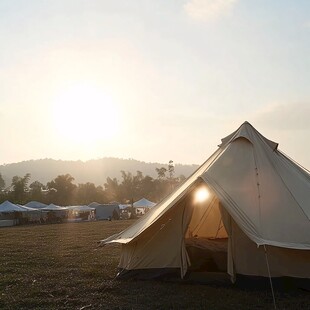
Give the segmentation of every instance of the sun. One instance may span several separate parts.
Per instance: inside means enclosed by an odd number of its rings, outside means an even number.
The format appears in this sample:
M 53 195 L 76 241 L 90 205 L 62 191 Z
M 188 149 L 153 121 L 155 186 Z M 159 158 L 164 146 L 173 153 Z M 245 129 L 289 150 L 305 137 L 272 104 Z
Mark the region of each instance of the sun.
M 53 121 L 56 129 L 62 138 L 74 142 L 83 144 L 88 143 L 92 143 L 106 140 L 113 139 L 117 133 L 119 128 L 119 115 L 117 107 L 111 98 L 100 88 L 90 84 L 84 83 L 79 83 L 59 93 L 54 99 L 52 107 Z

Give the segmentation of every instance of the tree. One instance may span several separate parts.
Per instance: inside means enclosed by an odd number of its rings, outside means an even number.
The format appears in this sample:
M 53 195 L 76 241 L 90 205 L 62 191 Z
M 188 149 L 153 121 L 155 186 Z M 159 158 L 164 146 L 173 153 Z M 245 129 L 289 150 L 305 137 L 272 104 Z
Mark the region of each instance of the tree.
M 87 182 L 86 184 L 79 184 L 77 188 L 77 200 L 78 204 L 89 204 L 94 201 L 96 201 L 97 195 L 97 189 L 94 183 Z
M 59 205 L 68 205 L 72 204 L 73 200 L 73 193 L 76 187 L 76 185 L 72 183 L 74 179 L 70 174 L 66 174 L 64 175 L 60 175 L 50 182 L 47 183 L 47 187 L 50 191 L 50 198 L 51 196 L 53 202 Z
M 143 196 L 144 196 L 145 190 L 142 185 L 143 185 L 143 183 L 144 177 L 142 172 L 141 171 L 137 171 L 135 176 L 133 176 L 133 193 L 132 198 L 138 199 Z
M 174 190 L 175 187 L 180 183 L 184 181 L 182 175 L 179 179 L 174 177 L 175 173 L 175 166 L 173 161 L 169 159 L 168 165 L 168 169 L 164 168 L 166 167 L 156 168 L 156 170 L 158 175 L 158 179 L 154 180 L 154 184 L 155 192 L 154 190 L 155 197 L 154 201 L 158 201 L 162 199 Z M 168 177 L 165 176 L 168 171 Z
M 178 176 L 180 177 L 177 178 L 177 182 L 180 184 L 183 183 L 186 179 L 186 177 L 182 174 Z
M 43 189 L 45 189 L 45 187 L 42 183 L 38 181 L 36 181 L 32 182 L 29 186 L 29 187 L 32 191 L 36 191 L 38 192 L 42 190 Z
M 2 191 L 5 187 L 5 182 L 3 178 L 1 172 L 0 175 L 0 190 Z
M 144 197 L 152 201 L 157 201 L 156 193 L 155 180 L 151 177 L 147 175 L 141 181 L 141 197 Z
M 174 176 L 175 171 L 174 168 L 174 164 L 172 160 L 170 160 L 168 164 L 169 179 L 172 180 Z
M 97 186 L 96 189 L 96 195 L 93 200 L 94 201 L 98 202 L 99 203 L 107 203 L 109 202 L 106 196 L 106 194 L 103 187 L 101 186 Z
M 122 181 L 120 185 L 119 184 L 119 189 L 120 197 L 122 202 L 133 199 L 133 195 L 134 195 L 133 191 L 134 191 L 133 177 L 132 173 L 123 171 L 121 171 Z
M 143 183 L 144 177 L 141 171 L 137 171 L 136 175 L 132 175 L 132 173 L 123 171 L 121 171 L 122 177 L 122 181 L 120 185 L 119 184 L 120 191 L 120 195 L 123 202 L 130 200 L 136 200 L 140 198 L 144 195 L 145 191 L 142 185 Z
M 162 168 L 155 168 L 156 171 L 158 175 L 158 179 L 164 179 L 166 177 L 165 173 L 166 175 L 167 169 L 164 167 L 160 167 Z
M 106 183 L 104 184 L 106 197 L 107 197 L 108 202 L 117 201 L 119 200 L 119 186 L 118 181 L 116 178 L 110 179 L 112 178 L 108 177 Z
M 46 188 L 45 187 L 42 183 L 38 181 L 33 181 L 29 186 L 32 200 L 41 201 L 43 200 L 42 193 L 42 189 Z
M 175 172 L 175 168 L 174 164 L 172 160 L 169 160 L 168 166 L 169 178 L 169 182 L 170 192 L 172 192 L 177 185 L 178 183 L 178 179 L 176 178 L 174 178 Z
M 28 172 L 24 177 L 14 176 L 12 179 L 12 185 L 11 183 L 12 191 L 12 199 L 15 203 L 19 203 L 22 204 L 25 202 L 26 194 L 28 191 L 28 184 L 31 175 Z

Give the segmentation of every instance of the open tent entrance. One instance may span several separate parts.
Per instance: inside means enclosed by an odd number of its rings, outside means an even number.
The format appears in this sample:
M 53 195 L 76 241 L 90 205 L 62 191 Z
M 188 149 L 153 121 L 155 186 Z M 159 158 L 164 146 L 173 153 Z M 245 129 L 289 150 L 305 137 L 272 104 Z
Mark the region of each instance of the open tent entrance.
M 185 245 L 189 260 L 189 271 L 216 272 L 227 272 L 228 237 L 224 222 L 223 217 L 227 218 L 228 216 L 227 212 L 222 208 L 218 198 L 204 182 L 199 182 L 197 186 L 192 190 L 190 194 L 186 199 L 187 201 L 186 208 L 190 208 L 189 213 L 188 225 L 185 234 Z
M 231 218 L 227 211 L 222 206 L 217 196 L 200 177 L 187 190 L 181 198 L 168 210 L 159 217 L 156 222 L 150 224 L 149 229 L 140 233 L 139 240 L 126 244 L 122 244 L 122 249 L 120 262 L 119 266 L 120 270 L 119 275 L 122 278 L 132 278 L 145 279 L 179 275 L 183 278 L 190 274 L 198 272 L 202 277 L 210 273 L 221 273 L 225 274 L 227 279 L 227 273 L 233 276 L 235 272 L 228 266 L 232 265 L 231 253 L 230 249 L 231 240 L 228 235 Z

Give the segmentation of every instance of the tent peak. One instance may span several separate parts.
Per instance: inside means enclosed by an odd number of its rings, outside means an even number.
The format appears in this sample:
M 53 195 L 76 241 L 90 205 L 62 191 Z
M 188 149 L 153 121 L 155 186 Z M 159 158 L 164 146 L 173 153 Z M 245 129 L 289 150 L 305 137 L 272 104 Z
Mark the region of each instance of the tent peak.
M 255 144 L 257 140 L 263 141 L 265 143 L 273 150 L 276 150 L 279 144 L 275 142 L 268 139 L 261 134 L 247 121 L 245 121 L 238 129 L 231 134 L 220 140 L 223 142 L 218 147 L 222 148 L 238 139 L 239 138 L 243 138 L 247 139 L 250 143 Z

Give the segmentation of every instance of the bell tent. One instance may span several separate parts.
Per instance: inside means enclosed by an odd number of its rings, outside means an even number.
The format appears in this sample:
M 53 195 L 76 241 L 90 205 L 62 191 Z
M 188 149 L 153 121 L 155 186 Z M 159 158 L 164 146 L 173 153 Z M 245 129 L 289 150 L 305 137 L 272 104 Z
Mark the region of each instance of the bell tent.
M 278 144 L 265 138 L 249 123 L 245 122 L 235 132 L 223 139 L 217 150 L 177 189 L 126 230 L 101 241 L 101 244 L 118 243 L 122 244 L 120 263 L 121 274 L 149 274 L 156 276 L 173 271 L 178 271 L 183 278 L 188 271 L 202 270 L 228 273 L 234 282 L 236 274 L 255 276 L 274 277 L 285 276 L 310 279 L 310 173 L 288 157 L 278 149 Z

